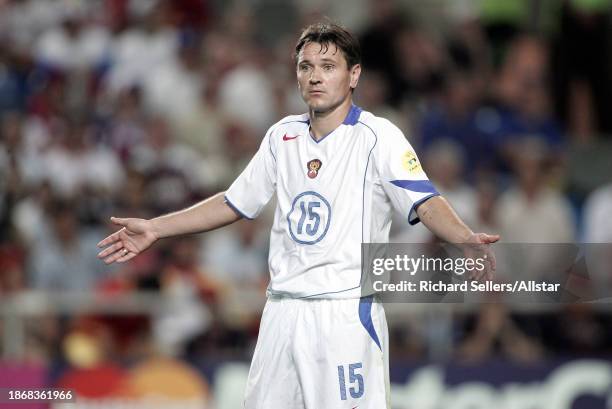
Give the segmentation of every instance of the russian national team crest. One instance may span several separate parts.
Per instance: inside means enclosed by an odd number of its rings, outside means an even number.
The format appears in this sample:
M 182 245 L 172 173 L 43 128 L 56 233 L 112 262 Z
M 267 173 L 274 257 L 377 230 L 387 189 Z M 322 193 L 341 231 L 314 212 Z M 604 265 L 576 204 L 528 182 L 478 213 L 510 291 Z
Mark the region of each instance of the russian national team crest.
M 322 166 L 322 164 L 321 160 L 317 159 L 312 159 L 314 160 L 310 160 L 307 164 L 307 176 L 312 179 L 313 179 L 317 176 L 319 171 Z

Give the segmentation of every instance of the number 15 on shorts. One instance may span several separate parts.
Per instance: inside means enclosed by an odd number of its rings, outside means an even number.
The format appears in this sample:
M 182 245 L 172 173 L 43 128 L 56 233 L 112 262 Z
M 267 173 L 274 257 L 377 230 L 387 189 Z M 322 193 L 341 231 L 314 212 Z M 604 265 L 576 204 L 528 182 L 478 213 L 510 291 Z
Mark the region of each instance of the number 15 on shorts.
M 364 383 L 363 376 L 358 372 L 362 367 L 362 363 L 354 363 L 348 365 L 348 386 L 346 379 L 346 369 L 345 365 L 341 365 L 337 366 L 340 391 L 340 396 L 341 400 L 347 400 L 347 388 L 351 398 L 356 399 L 362 397 L 364 393 Z

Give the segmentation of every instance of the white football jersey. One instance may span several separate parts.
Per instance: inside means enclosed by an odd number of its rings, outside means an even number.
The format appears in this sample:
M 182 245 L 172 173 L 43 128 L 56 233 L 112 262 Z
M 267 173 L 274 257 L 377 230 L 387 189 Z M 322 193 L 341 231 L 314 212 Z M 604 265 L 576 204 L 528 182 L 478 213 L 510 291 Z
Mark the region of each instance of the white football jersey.
M 361 243 L 387 243 L 393 209 L 402 213 L 412 225 L 419 221 L 415 211 L 417 205 L 438 193 L 426 176 L 413 149 L 400 130 L 388 120 L 376 116 L 353 105 L 343 123 L 333 131 L 317 141 L 309 133 L 309 114 L 288 116 L 271 127 L 266 134 L 259 149 L 247 167 L 226 192 L 226 202 L 245 218 L 256 218 L 276 192 L 277 202 L 270 240 L 269 265 L 271 279 L 267 293 L 298 298 L 357 298 L 361 296 Z

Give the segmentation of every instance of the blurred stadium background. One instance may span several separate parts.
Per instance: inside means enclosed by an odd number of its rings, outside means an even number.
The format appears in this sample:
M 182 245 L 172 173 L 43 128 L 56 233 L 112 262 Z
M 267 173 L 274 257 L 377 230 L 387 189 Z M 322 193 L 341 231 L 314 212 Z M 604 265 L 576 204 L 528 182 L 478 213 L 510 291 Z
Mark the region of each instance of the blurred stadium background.
M 355 103 L 398 124 L 418 151 L 429 175 L 473 229 L 501 234 L 506 242 L 612 242 L 612 133 L 611 2 L 607 0 L 292 0 L 211 1 L 207 0 L 0 0 L 0 387 L 71 387 L 87 400 L 64 407 L 239 408 L 267 283 L 267 244 L 270 215 L 204 235 L 165 240 L 127 265 L 108 267 L 96 259 L 96 243 L 115 228 L 108 223 L 109 215 L 148 217 L 180 208 L 228 186 L 255 151 L 267 127 L 287 114 L 306 111 L 296 90 L 292 51 L 299 29 L 324 15 L 351 28 L 362 41 L 364 70 Z M 393 409 L 428 408 L 612 408 L 612 311 L 606 304 L 509 307 L 499 304 L 477 306 L 393 304 L 387 308 L 390 322 L 392 399 Z M 393 239 L 399 242 L 426 242 L 433 239 L 423 227 L 411 228 L 402 221 L 394 224 Z M 48 407 L 22 404 L 13 407 Z

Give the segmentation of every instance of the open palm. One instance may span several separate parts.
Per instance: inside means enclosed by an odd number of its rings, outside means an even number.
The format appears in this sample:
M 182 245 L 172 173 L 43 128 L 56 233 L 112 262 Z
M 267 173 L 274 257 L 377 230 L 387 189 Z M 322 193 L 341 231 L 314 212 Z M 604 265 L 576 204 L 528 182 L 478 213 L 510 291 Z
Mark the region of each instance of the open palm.
M 124 227 L 110 235 L 98 243 L 98 247 L 105 247 L 98 255 L 106 264 L 110 264 L 114 262 L 123 262 L 128 261 L 151 246 L 157 239 L 150 220 L 133 218 L 126 218 L 124 219 L 112 217 L 111 219 L 112 223 Z

